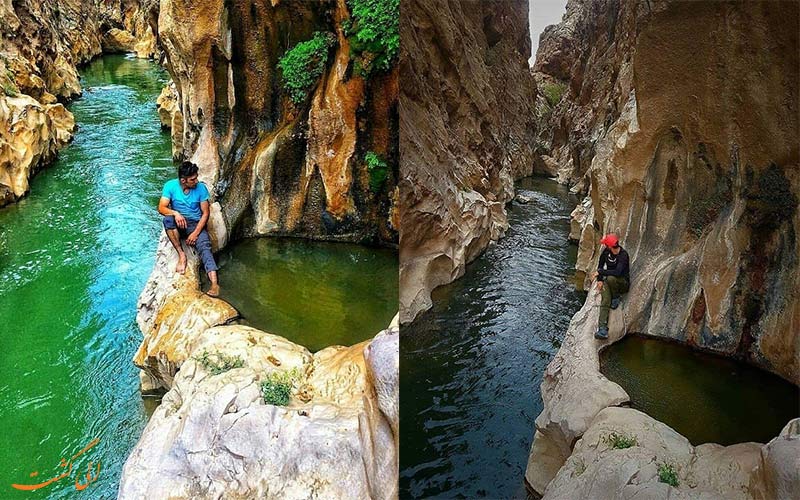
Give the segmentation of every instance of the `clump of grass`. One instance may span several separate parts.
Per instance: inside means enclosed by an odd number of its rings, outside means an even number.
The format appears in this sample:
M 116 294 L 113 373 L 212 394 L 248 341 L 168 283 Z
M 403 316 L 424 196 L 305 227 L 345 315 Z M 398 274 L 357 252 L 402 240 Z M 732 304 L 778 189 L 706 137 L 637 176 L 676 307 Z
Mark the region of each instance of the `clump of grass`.
M 332 33 L 322 32 L 315 32 L 311 39 L 297 44 L 283 55 L 280 59 L 278 65 L 282 72 L 283 80 L 283 85 L 293 103 L 298 104 L 303 102 L 307 97 L 309 92 L 324 71 L 328 58 L 328 50 L 336 43 L 336 38 Z
M 554 106 L 561 100 L 566 89 L 566 85 L 558 83 L 545 83 L 542 90 L 545 98 L 552 108 Z
M 244 360 L 238 356 L 229 356 L 219 352 L 208 353 L 208 351 L 204 350 L 201 355 L 195 358 L 203 367 L 213 375 L 217 375 L 228 371 L 235 368 L 240 368 L 244 366 Z
M 289 403 L 294 385 L 299 376 L 299 371 L 295 368 L 288 371 L 277 371 L 267 374 L 260 383 L 261 393 L 266 404 L 278 406 L 285 406 Z
M 658 470 L 659 481 L 663 483 L 669 484 L 670 486 L 677 487 L 679 483 L 677 477 L 677 473 L 673 465 L 667 463 L 663 463 L 659 465 Z
M 389 168 L 387 162 L 374 152 L 370 150 L 365 156 L 365 161 L 370 178 L 369 182 L 372 193 L 379 193 L 388 177 L 388 172 Z
M 624 449 L 629 448 L 638 444 L 636 436 L 619 433 L 615 432 L 612 432 L 603 438 L 604 442 L 612 448 L 617 449 Z

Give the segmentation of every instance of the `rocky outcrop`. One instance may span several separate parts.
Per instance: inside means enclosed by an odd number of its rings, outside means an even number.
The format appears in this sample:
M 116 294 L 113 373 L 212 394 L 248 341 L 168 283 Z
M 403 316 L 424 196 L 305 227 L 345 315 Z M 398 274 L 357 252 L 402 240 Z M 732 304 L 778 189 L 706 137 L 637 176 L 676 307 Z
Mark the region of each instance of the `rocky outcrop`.
M 349 347 L 333 346 L 313 354 L 305 348 L 278 336 L 248 327 L 229 323 L 239 314 L 223 300 L 211 298 L 199 292 L 199 261 L 193 249 L 187 249 L 188 268 L 182 276 L 174 272 L 178 255 L 163 236 L 153 271 L 139 299 L 137 321 L 145 337 L 133 362 L 142 369 L 142 391 L 167 390 L 124 467 L 119 493 L 120 499 L 165 498 L 262 498 L 397 498 L 398 478 L 399 422 L 399 332 L 396 321 L 372 340 Z M 290 404 L 282 407 L 265 401 L 259 384 L 275 372 L 295 373 Z M 216 375 L 200 360 L 205 352 L 242 359 L 242 366 Z
M 258 1 L 247 4 L 231 4 L 221 0 L 161 1 L 158 35 L 166 56 L 166 63 L 176 85 L 183 122 L 181 156 L 197 163 L 222 207 L 223 229 L 228 236 L 291 235 L 312 238 L 396 244 L 396 229 L 392 220 L 397 171 L 397 108 L 398 74 L 396 67 L 364 75 L 356 69 L 351 49 L 354 27 L 361 21 L 350 14 L 345 0 L 297 3 Z M 278 67 L 279 60 L 299 43 L 311 40 L 318 31 L 330 44 L 320 76 L 305 96 L 294 103 L 284 86 L 287 76 Z M 372 178 L 365 159 L 370 151 L 384 162 L 381 173 L 386 179 Z
M 59 150 L 71 140 L 75 125 L 73 116 L 60 104 L 43 104 L 31 97 L 20 93 L 16 97 L 0 96 L 0 206 L 17 200 L 29 191 L 29 179 L 38 169 L 52 161 L 56 157 Z
M 401 323 L 411 322 L 418 313 L 431 307 L 430 291 L 461 276 L 467 263 L 479 255 L 491 241 L 500 237 L 507 228 L 505 204 L 513 198 L 513 179 L 532 173 L 533 164 L 533 106 L 535 90 L 528 73 L 527 61 L 530 51 L 527 2 L 470 2 L 457 0 L 429 2 L 412 0 L 404 3 L 401 21 L 401 78 L 403 82 L 400 104 L 402 169 L 400 188 L 401 223 L 400 248 L 400 293 Z
M 525 477 L 527 486 L 546 500 L 581 498 L 611 499 L 622 498 L 686 498 L 727 499 L 782 498 L 800 482 L 800 470 L 797 466 L 800 453 L 800 418 L 789 422 L 779 436 L 766 444 L 742 443 L 725 447 L 715 444 L 704 444 L 693 448 L 686 438 L 664 424 L 636 410 L 619 407 L 629 401 L 628 395 L 621 387 L 605 378 L 599 371 L 599 350 L 624 337 L 629 326 L 630 312 L 625 308 L 612 315 L 609 327 L 610 342 L 594 340 L 593 334 L 597 328 L 599 293 L 593 286 L 582 309 L 574 316 L 560 349 L 547 368 L 541 386 L 544 409 L 536 420 L 536 429 Z M 608 440 L 613 433 L 636 438 L 635 446 L 616 450 Z M 678 487 L 673 487 L 659 480 L 659 466 L 670 466 L 676 473 Z
M 145 19 L 157 10 L 157 2 L 150 0 L 146 7 L 137 1 L 124 1 L 121 10 L 119 2 L 78 0 L 51 2 L 26 0 L 0 3 L 0 85 L 3 91 L 0 103 L 0 206 L 17 200 L 28 192 L 30 176 L 55 159 L 59 150 L 68 143 L 74 130 L 74 120 L 71 113 L 55 101 L 70 99 L 80 94 L 81 88 L 76 67 L 102 53 L 104 34 L 122 32 L 116 26 L 129 22 L 134 34 L 126 31 L 128 38 L 143 54 L 152 55 L 153 51 L 146 47 L 155 44 L 153 32 L 144 28 Z
M 632 258 L 632 283 L 627 305 L 630 330 L 669 337 L 691 345 L 748 361 L 800 384 L 800 296 L 795 292 L 800 279 L 800 223 L 799 122 L 798 115 L 800 6 L 795 2 L 778 2 L 765 9 L 760 3 L 676 2 L 607 2 L 569 1 L 563 23 L 544 32 L 536 64 L 537 81 L 563 84 L 565 94 L 550 112 L 548 132 L 540 136 L 542 147 L 559 165 L 563 179 L 588 196 L 576 213 L 582 220 L 572 233 L 579 236 L 578 270 L 587 271 L 596 263 L 602 233 L 617 232 Z
M 382 331 L 375 339 L 350 347 L 330 347 L 315 354 L 280 337 L 243 326 L 224 326 L 206 330 L 192 340 L 188 358 L 183 364 L 170 391 L 164 397 L 124 467 L 119 493 L 119 499 L 163 498 L 186 499 L 237 498 L 395 498 L 397 494 L 397 394 L 398 328 Z M 293 370 L 299 374 L 289 406 L 266 405 L 258 384 L 269 373 Z M 195 359 L 203 352 L 223 352 L 244 359 L 244 366 L 213 376 Z M 390 360 L 375 352 L 389 353 Z
M 180 159 L 183 149 L 183 117 L 179 105 L 179 97 L 174 82 L 170 82 L 164 88 L 157 99 L 157 106 L 159 117 L 162 127 L 170 129 L 172 144 L 172 153 L 173 159 Z

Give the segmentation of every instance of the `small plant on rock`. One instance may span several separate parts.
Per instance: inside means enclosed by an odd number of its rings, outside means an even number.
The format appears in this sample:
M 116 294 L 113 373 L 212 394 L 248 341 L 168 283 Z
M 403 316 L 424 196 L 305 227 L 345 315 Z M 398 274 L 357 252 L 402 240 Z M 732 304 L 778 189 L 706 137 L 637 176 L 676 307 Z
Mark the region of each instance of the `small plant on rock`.
M 350 41 L 351 49 L 351 56 L 355 61 L 355 72 L 365 77 L 380 71 L 388 71 L 393 65 L 399 51 L 400 43 L 399 27 L 400 11 L 400 0 L 346 0 L 352 14 L 352 19 L 342 25 L 343 29 Z
M 283 86 L 293 103 L 298 104 L 303 102 L 307 97 L 309 92 L 323 72 L 327 63 L 329 48 L 335 44 L 336 38 L 332 33 L 322 32 L 315 32 L 311 39 L 297 44 L 283 55 L 280 59 L 278 65 L 282 72 L 283 78 Z
M 617 449 L 624 449 L 629 448 L 638 444 L 635 436 L 631 436 L 616 432 L 612 432 L 603 438 L 604 442 L 612 448 Z
M 677 477 L 677 473 L 673 465 L 667 463 L 663 463 L 659 465 L 658 470 L 659 481 L 663 483 L 669 484 L 670 486 L 677 487 L 679 483 Z
M 260 384 L 262 395 L 266 404 L 278 406 L 287 406 L 291 397 L 291 393 L 296 381 L 299 377 L 299 371 L 295 368 L 288 371 L 275 371 L 268 374 L 264 377 Z
M 566 85 L 558 83 L 545 83 L 543 86 L 543 93 L 547 101 L 551 107 L 555 106 L 561 99 L 566 89 Z
M 208 351 L 204 350 L 201 355 L 195 358 L 194 359 L 198 362 L 208 371 L 213 375 L 217 375 L 228 371 L 235 368 L 240 368 L 244 366 L 244 360 L 238 356 L 229 356 L 219 352 L 209 353 Z
M 365 161 L 370 178 L 369 182 L 372 193 L 379 193 L 388 177 L 389 165 L 379 155 L 372 151 L 369 151 L 365 156 Z

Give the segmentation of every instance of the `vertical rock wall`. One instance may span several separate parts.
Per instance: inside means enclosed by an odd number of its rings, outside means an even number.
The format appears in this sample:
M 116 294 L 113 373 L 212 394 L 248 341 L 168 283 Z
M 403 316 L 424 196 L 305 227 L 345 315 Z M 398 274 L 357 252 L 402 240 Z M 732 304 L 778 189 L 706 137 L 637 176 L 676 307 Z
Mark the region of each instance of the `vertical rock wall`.
M 403 83 L 400 104 L 402 175 L 400 186 L 401 221 L 400 253 L 400 303 L 402 323 L 410 322 L 421 312 L 431 307 L 430 293 L 436 287 L 450 282 L 464 274 L 465 265 L 479 255 L 491 241 L 500 237 L 507 228 L 505 205 L 513 197 L 513 179 L 532 173 L 534 127 L 533 108 L 535 90 L 527 65 L 530 49 L 527 0 L 486 2 L 436 0 L 432 2 L 410 0 L 403 3 L 401 22 L 401 78 Z
M 356 73 L 350 53 L 350 38 L 344 27 L 353 22 L 345 0 L 318 2 L 275 2 L 227 3 L 220 0 L 163 0 L 159 20 L 159 37 L 178 93 L 183 125 L 180 156 L 191 159 L 200 166 L 201 176 L 212 189 L 221 207 L 221 217 L 214 221 L 220 230 L 218 246 L 223 246 L 229 237 L 286 234 L 313 238 L 396 244 L 395 188 L 397 175 L 397 68 L 365 78 Z M 293 105 L 283 87 L 278 61 L 294 45 L 311 39 L 315 32 L 329 32 L 335 41 L 328 54 L 323 73 L 305 101 Z M 371 150 L 389 164 L 388 180 L 378 189 L 371 189 L 365 156 Z
M 553 136 L 544 137 L 551 155 L 574 185 L 588 197 L 576 211 L 575 235 L 579 240 L 578 269 L 589 272 L 597 262 L 600 234 L 617 232 L 632 258 L 632 286 L 624 305 L 628 319 L 627 330 L 673 338 L 701 348 L 745 359 L 800 384 L 800 267 L 797 260 L 800 253 L 800 173 L 798 169 L 798 105 L 800 6 L 795 2 L 614 2 L 570 1 L 562 24 L 545 31 L 535 67 L 538 81 L 562 82 L 568 90 L 549 118 Z

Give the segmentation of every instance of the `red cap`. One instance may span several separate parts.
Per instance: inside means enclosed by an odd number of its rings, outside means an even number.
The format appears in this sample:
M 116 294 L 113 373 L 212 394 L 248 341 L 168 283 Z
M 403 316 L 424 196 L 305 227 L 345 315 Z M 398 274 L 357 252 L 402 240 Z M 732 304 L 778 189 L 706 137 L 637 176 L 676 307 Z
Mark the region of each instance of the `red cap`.
M 605 235 L 600 241 L 601 244 L 606 246 L 609 247 L 615 247 L 618 245 L 619 241 L 618 237 L 615 234 L 612 233 Z

